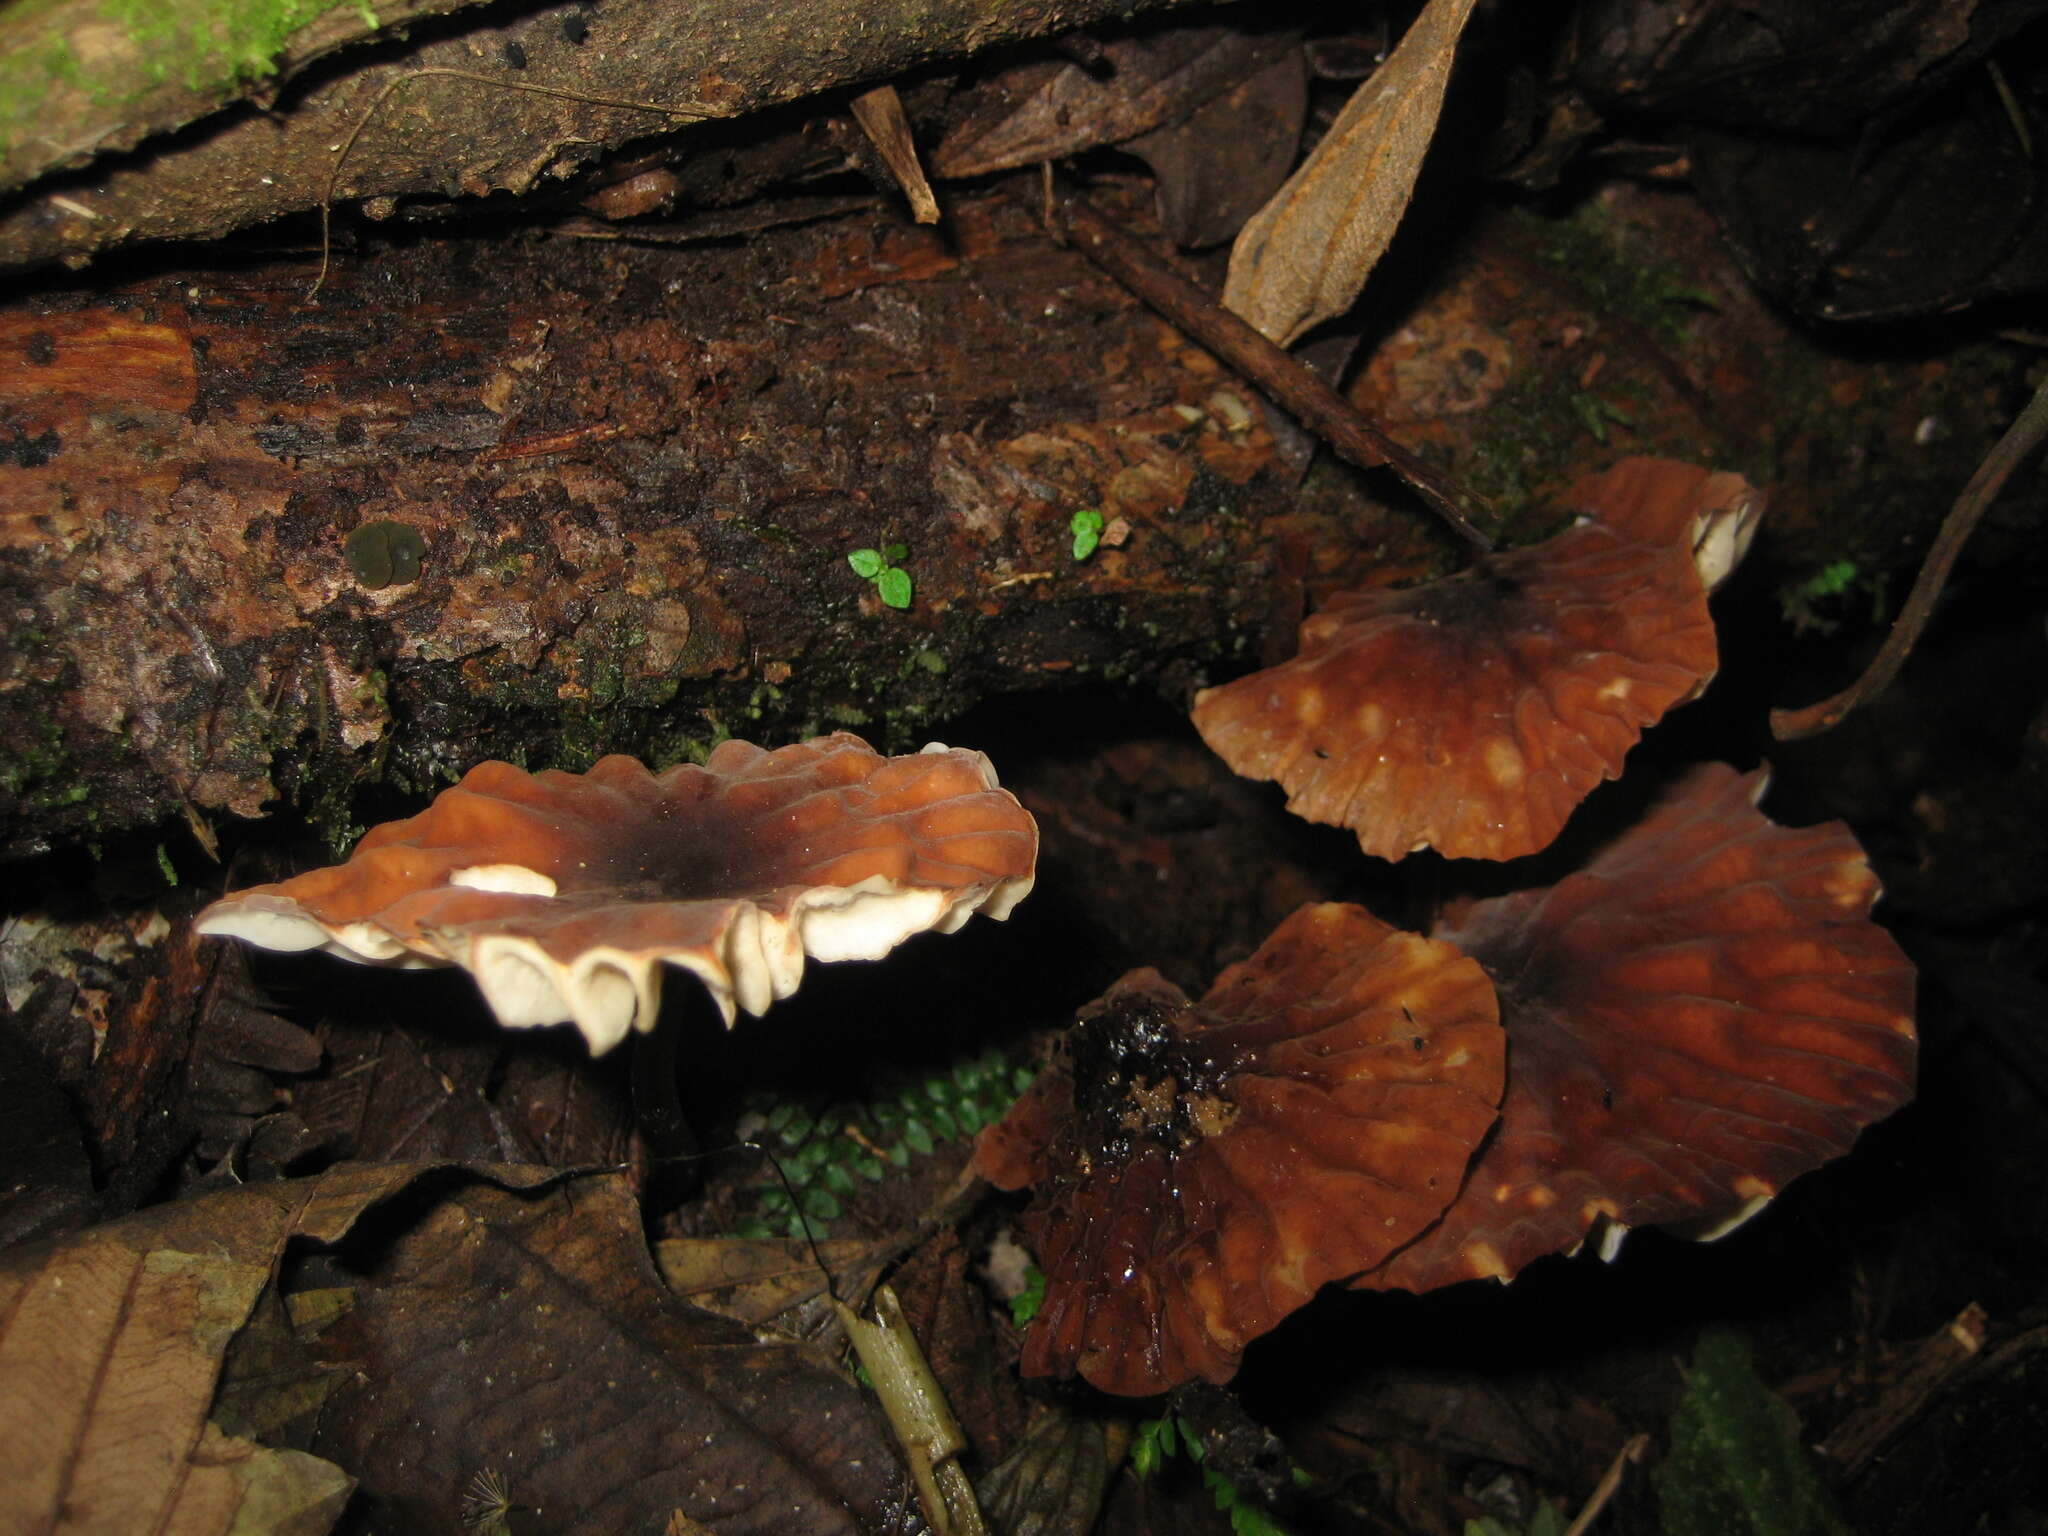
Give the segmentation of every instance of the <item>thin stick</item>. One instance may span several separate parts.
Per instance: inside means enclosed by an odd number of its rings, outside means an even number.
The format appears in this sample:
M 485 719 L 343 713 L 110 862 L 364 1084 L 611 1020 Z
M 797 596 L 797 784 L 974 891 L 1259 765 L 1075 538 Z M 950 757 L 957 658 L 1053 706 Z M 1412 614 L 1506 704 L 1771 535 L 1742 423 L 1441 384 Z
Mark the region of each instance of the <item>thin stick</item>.
M 1147 305 L 1219 357 L 1324 440 L 1343 457 L 1362 468 L 1389 467 L 1425 501 L 1460 537 L 1484 553 L 1493 543 L 1465 514 L 1465 507 L 1488 513 L 1483 501 L 1391 439 L 1337 391 L 1118 227 L 1080 193 L 1070 193 L 1055 206 L 1076 246 Z
M 307 300 L 316 298 L 329 271 L 331 254 L 331 210 L 344 165 L 362 135 L 394 90 L 413 82 L 436 77 L 458 79 L 563 100 L 693 121 L 725 115 L 718 110 L 693 103 L 676 106 L 599 96 L 567 88 L 505 78 L 451 67 L 431 66 L 396 75 L 384 83 L 337 150 L 321 199 L 321 263 Z
M 1650 1436 L 1640 1433 L 1625 1444 L 1612 1461 L 1586 1504 L 1566 1532 L 1566 1536 L 1583 1536 L 1602 1512 L 1617 1490 L 1627 1465 L 1642 1458 L 1650 1443 Z
M 1843 692 L 1801 709 L 1773 710 L 1770 721 L 1774 737 L 1785 742 L 1825 732 L 1890 685 L 1912 651 L 1926 625 L 1955 562 L 1976 525 L 2019 464 L 2048 434 L 2048 381 L 2044 384 L 1980 465 L 1946 517 L 1910 593 L 1879 652 L 1862 675 Z

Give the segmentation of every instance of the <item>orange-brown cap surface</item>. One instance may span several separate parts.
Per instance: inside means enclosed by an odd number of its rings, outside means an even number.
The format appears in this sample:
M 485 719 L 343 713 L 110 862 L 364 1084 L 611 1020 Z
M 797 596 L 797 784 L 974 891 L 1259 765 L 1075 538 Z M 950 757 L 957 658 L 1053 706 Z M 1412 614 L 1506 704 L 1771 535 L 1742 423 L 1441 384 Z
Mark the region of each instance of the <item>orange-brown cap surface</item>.
M 1706 590 L 1715 590 L 1746 554 L 1765 505 L 1763 494 L 1737 473 L 1707 469 L 1674 459 L 1638 456 L 1623 459 L 1603 472 L 1580 479 L 1565 496 L 1566 504 L 1628 537 L 1662 545 L 1675 544 L 1689 549 Z
M 1450 579 L 1405 590 L 1342 593 L 1303 625 L 1296 659 L 1197 695 L 1192 718 L 1207 743 L 1239 774 L 1280 782 L 1292 811 L 1313 821 L 1349 827 L 1367 853 L 1392 860 L 1429 845 L 1450 857 L 1514 858 L 1546 847 L 1590 789 L 1616 773 L 1643 729 L 1713 676 L 1718 654 L 1703 589 L 1686 549 L 1630 539 L 1588 522 L 1535 546 L 1484 557 Z
M 1441 944 L 1390 929 L 1358 907 L 1329 904 L 1300 908 L 1247 960 L 1226 970 L 1198 1005 L 1150 970 L 1132 973 L 1083 1014 L 1058 1061 L 977 1144 L 977 1168 L 1002 1187 L 1037 1186 L 1024 1226 L 1047 1281 L 1045 1300 L 1026 1337 L 1021 1365 L 1027 1375 L 1078 1372 L 1103 1391 L 1151 1395 L 1196 1377 L 1227 1380 L 1247 1343 L 1307 1301 L 1321 1285 L 1376 1264 L 1438 1217 L 1496 1111 L 1502 1080 L 1502 1042 L 1492 990 L 1477 965 Z
M 738 740 L 720 744 L 702 767 L 682 764 L 655 775 L 630 757 L 605 757 L 584 775 L 482 763 L 415 817 L 371 829 L 345 863 L 230 895 L 202 912 L 197 929 L 287 950 L 320 948 L 349 959 L 400 965 L 457 964 L 471 971 L 501 1023 L 524 1026 L 572 1020 L 599 1052 L 655 1022 L 663 963 L 694 972 L 731 1023 L 736 1004 L 755 1014 L 796 989 L 806 959 L 876 958 L 918 930 L 954 931 L 976 910 L 1002 918 L 1032 886 L 1037 829 L 980 753 L 933 746 L 915 755 L 883 759 L 857 737 L 841 733 L 771 751 Z
M 1773 826 L 1755 807 L 1766 777 L 1708 764 L 1685 774 L 1645 818 L 1578 873 L 1552 887 L 1477 903 L 1448 921 L 1438 935 L 1476 958 L 1496 981 L 1509 1042 L 1509 1081 L 1499 1124 L 1443 1220 L 1356 1285 L 1421 1290 L 1480 1276 L 1508 1278 L 1538 1256 L 1574 1248 L 1604 1219 L 1610 1235 L 1651 1222 L 1731 1226 L 1799 1174 L 1847 1151 L 1861 1129 L 1907 1101 L 1914 1077 L 1913 971 L 1894 940 L 1868 917 L 1879 887 L 1852 835 L 1839 822 L 1799 830 Z

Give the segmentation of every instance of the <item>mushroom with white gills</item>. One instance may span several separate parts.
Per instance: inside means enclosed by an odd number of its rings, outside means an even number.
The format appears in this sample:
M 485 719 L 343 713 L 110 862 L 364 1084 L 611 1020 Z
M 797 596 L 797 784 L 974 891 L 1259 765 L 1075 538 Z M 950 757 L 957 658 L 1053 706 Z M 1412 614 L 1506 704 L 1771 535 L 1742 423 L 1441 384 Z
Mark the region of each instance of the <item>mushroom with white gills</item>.
M 653 1136 L 686 1136 L 676 1104 L 671 1030 L 657 1029 L 662 969 L 690 971 L 729 1027 L 740 1007 L 755 1015 L 798 988 L 806 960 L 877 959 L 917 931 L 953 932 L 977 911 L 1002 919 L 1032 887 L 1037 829 L 981 753 L 933 744 L 920 753 L 885 759 L 855 735 L 839 733 L 769 751 L 736 739 L 716 746 L 703 765 L 681 764 L 655 774 L 628 756 L 603 757 L 585 775 L 483 762 L 416 816 L 372 828 L 345 862 L 227 895 L 201 912 L 196 929 L 280 950 L 318 949 L 353 961 L 402 967 L 457 966 L 469 971 L 499 1022 L 514 1027 L 572 1022 L 597 1054 L 636 1032 L 635 1097 Z

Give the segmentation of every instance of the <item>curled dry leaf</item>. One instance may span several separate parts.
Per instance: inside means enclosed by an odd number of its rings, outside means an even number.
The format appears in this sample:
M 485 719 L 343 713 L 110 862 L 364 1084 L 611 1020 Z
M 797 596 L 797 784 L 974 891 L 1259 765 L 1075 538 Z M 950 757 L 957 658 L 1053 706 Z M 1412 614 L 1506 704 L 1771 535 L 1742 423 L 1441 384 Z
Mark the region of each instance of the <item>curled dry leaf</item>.
M 1223 303 L 1280 346 L 1289 345 L 1309 329 L 1350 307 L 1399 226 L 1435 128 L 1456 45 L 1475 0 L 1430 0 L 1390 57 L 1363 84 L 1298 171 L 1244 228 L 1233 246 Z
M 1417 588 L 1341 593 L 1302 626 L 1300 653 L 1291 661 L 1197 695 L 1192 719 L 1205 740 L 1240 775 L 1279 781 L 1294 812 L 1314 821 L 1350 827 L 1366 853 L 1393 860 L 1428 845 L 1451 857 L 1514 858 L 1547 846 L 1589 790 L 1617 773 L 1642 729 L 1701 688 L 1717 668 L 1718 652 L 1702 585 L 1687 550 L 1622 538 L 1602 525 L 1587 522 L 1538 545 L 1481 558 L 1452 578 Z
M 1710 763 L 1678 780 L 1646 817 L 1586 867 L 1555 886 L 1481 902 L 1450 918 L 1438 935 L 1476 958 L 1496 981 L 1512 1064 L 1500 1122 L 1441 1222 L 1355 1285 L 1422 1290 L 1474 1277 L 1508 1278 L 1537 1257 L 1575 1247 L 1603 1220 L 1614 1239 L 1628 1226 L 1677 1222 L 1701 1224 L 1695 1235 L 1715 1236 L 1759 1207 L 1794 1177 L 1848 1151 L 1859 1132 L 1909 1099 L 1914 1075 L 1913 970 L 1894 940 L 1868 916 L 1880 889 L 1857 842 L 1840 822 L 1797 830 L 1773 825 L 1755 807 L 1766 778 Z
M 224 1353 L 252 1311 L 287 1241 L 296 1236 L 336 1242 L 369 1207 L 408 1187 L 425 1169 L 418 1165 L 349 1168 L 305 1180 L 248 1186 L 149 1210 L 57 1241 L 16 1249 L 0 1258 L 0 1529 L 63 1532 L 159 1531 L 184 1536 L 252 1529 L 316 1533 L 330 1529 L 355 1484 L 339 1467 L 298 1452 L 273 1450 L 219 1432 L 207 1422 Z
M 976 1167 L 999 1187 L 1036 1186 L 1024 1228 L 1047 1279 L 1045 1300 L 1026 1337 L 1020 1366 L 1028 1376 L 1076 1371 L 1106 1392 L 1152 1394 L 1192 1379 L 1227 1380 L 1245 1347 L 1332 1281 L 1372 1267 L 1438 1217 L 1496 1111 L 1505 1055 L 1492 989 L 1477 965 L 1445 945 L 1392 930 L 1358 907 L 1327 903 L 1300 908 L 1247 960 L 1226 970 L 1198 1005 L 1150 970 L 1131 973 L 1082 1015 L 1059 1061 L 977 1145 Z
M 354 1470 L 390 1529 L 452 1530 L 476 1475 L 494 1473 L 522 1511 L 512 1524 L 572 1536 L 669 1529 L 837 1536 L 900 1528 L 914 1497 L 879 1410 L 827 1353 L 795 1342 L 761 1342 L 751 1329 L 684 1304 L 667 1291 L 647 1251 L 638 1204 L 623 1176 L 602 1175 L 571 1180 L 526 1197 L 479 1183 L 456 1188 L 375 1251 L 347 1313 L 319 1336 L 320 1353 L 348 1372 L 323 1409 L 312 1448 Z
M 417 816 L 371 829 L 346 863 L 230 895 L 201 913 L 196 930 L 286 950 L 318 948 L 350 960 L 407 966 L 456 964 L 470 971 L 500 1022 L 511 1027 L 573 1021 L 596 1052 L 655 1024 L 663 963 L 695 973 L 730 1024 L 737 1005 L 757 1014 L 798 987 L 807 956 L 821 960 L 876 959 L 916 931 L 954 932 L 977 910 L 1002 919 L 1032 886 L 1037 830 L 980 753 L 932 745 L 919 754 L 883 759 L 858 737 L 841 733 L 771 751 L 738 740 L 721 743 L 703 766 L 679 765 L 656 775 L 626 756 L 604 757 L 585 776 L 551 770 L 535 775 L 501 762 L 484 762 Z
M 1238 26 L 1197 25 L 1161 28 L 1146 35 L 1115 39 L 1102 46 L 1107 72 L 1099 76 L 1073 63 L 1028 62 L 1005 71 L 982 88 L 983 102 L 943 138 L 930 157 L 932 175 L 947 179 L 982 175 L 1070 155 L 1104 144 L 1117 143 L 1179 121 L 1299 47 L 1299 33 L 1248 31 Z

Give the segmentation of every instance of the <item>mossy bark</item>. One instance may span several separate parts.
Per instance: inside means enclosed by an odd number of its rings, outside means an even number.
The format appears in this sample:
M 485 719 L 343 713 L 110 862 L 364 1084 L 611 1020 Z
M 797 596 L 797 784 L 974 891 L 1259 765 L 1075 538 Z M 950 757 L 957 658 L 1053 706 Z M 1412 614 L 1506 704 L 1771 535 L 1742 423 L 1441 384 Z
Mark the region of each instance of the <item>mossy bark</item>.
M 340 200 L 372 200 L 380 216 L 399 198 L 455 200 L 561 181 L 612 149 L 706 117 L 730 117 L 1010 42 L 1079 28 L 1150 7 L 1111 0 L 811 0 L 618 0 L 600 7 L 579 0 L 427 37 L 398 53 L 331 60 L 264 112 L 223 113 L 147 155 L 25 194 L 0 216 L 0 271 L 86 258 L 136 241 L 210 238 Z M 336 32 L 337 16 L 365 19 L 360 5 L 324 10 L 313 0 L 272 0 L 253 14 L 284 18 L 267 30 L 227 22 L 245 11 L 239 0 L 183 0 L 176 28 L 136 0 L 81 0 L 78 11 L 47 3 L 11 20 L 21 31 L 16 80 L 0 77 L 7 186 L 105 147 L 125 147 L 216 107 L 267 61 L 287 65 Z M 149 43 L 166 27 L 178 46 L 161 54 Z M 406 2 L 401 17 L 432 8 Z

